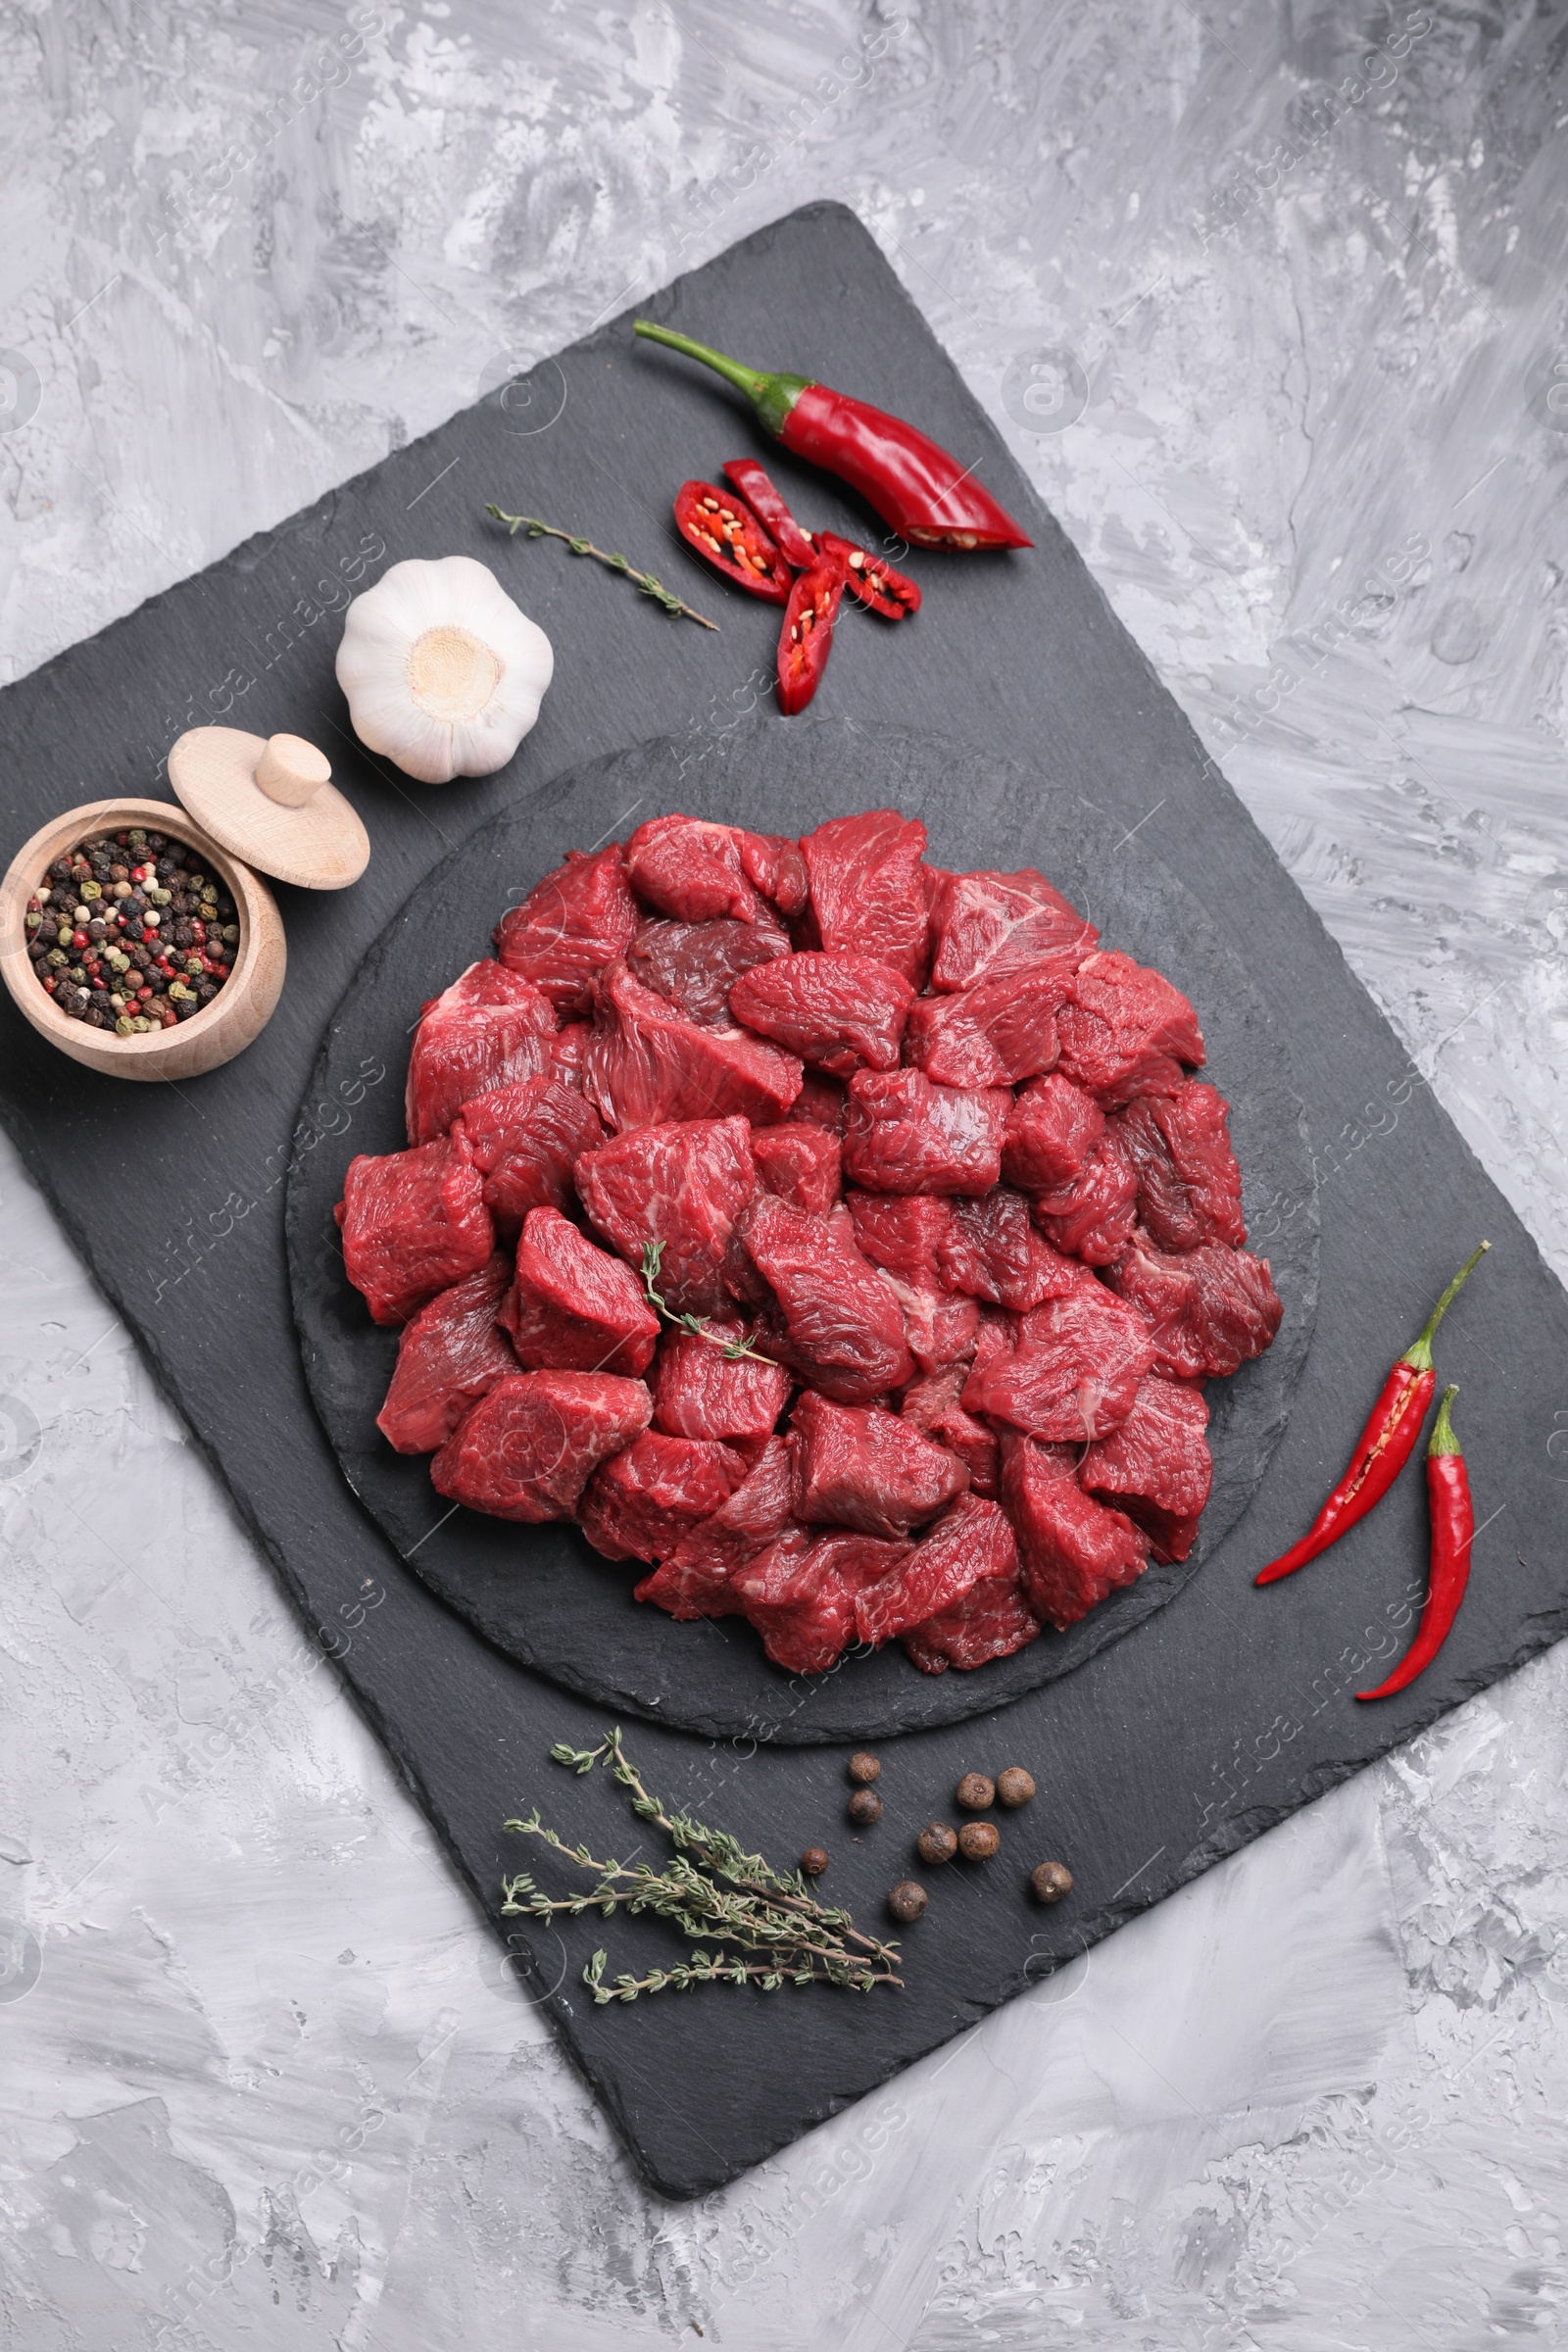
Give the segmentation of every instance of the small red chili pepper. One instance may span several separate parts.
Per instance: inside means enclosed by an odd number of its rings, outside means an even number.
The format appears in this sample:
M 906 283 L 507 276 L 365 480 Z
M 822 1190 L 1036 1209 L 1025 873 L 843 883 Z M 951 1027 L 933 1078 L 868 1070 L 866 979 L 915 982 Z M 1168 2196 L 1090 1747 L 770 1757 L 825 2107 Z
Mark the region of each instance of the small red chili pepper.
M 885 561 L 858 545 L 826 532 L 819 534 L 819 543 L 824 553 L 836 554 L 845 563 L 849 587 L 861 603 L 884 616 L 895 620 L 918 612 L 922 600 L 919 586 Z
M 790 596 L 780 639 L 777 660 L 777 700 L 784 714 L 795 715 L 808 705 L 824 671 L 831 648 L 832 632 L 845 585 L 845 569 L 837 558 L 828 558 L 797 577 Z
M 675 522 L 684 539 L 714 568 L 755 595 L 778 604 L 786 603 L 790 592 L 789 567 L 776 544 L 742 499 L 706 482 L 691 479 L 681 486 L 674 503 Z
M 1429 1589 L 1414 1642 L 1401 1662 L 1378 1689 L 1355 1693 L 1359 1700 L 1379 1699 L 1406 1688 L 1433 1661 L 1451 1628 L 1468 1585 L 1474 1530 L 1474 1511 L 1465 1460 L 1450 1422 L 1450 1404 L 1459 1390 L 1451 1384 L 1444 1393 L 1426 1457 L 1431 1528 Z
M 722 472 L 747 502 L 776 542 L 787 563 L 797 570 L 811 569 L 820 558 L 814 536 L 803 529 L 760 464 L 753 460 L 726 462 Z
M 752 459 L 726 463 L 723 471 L 771 533 L 788 563 L 800 570 L 812 567 L 823 554 L 837 555 L 845 564 L 847 584 L 861 603 L 888 618 L 898 619 L 918 611 L 922 600 L 918 586 L 885 561 L 857 544 L 830 532 L 808 533 L 799 523 L 761 466 Z
M 914 545 L 962 550 L 1026 547 L 1033 543 L 975 478 L 972 466 L 962 467 L 953 456 L 903 419 L 797 374 L 756 370 L 668 328 L 639 318 L 634 331 L 710 366 L 748 397 L 761 422 L 793 453 L 837 474 L 861 494 L 888 524 Z
M 1369 1513 L 1394 1483 L 1416 1445 L 1437 1383 L 1430 1342 L 1450 1303 L 1491 1245 L 1484 1241 L 1448 1285 L 1420 1335 L 1394 1367 L 1363 1429 L 1347 1471 L 1324 1503 L 1306 1536 L 1259 1572 L 1253 1582 L 1260 1587 L 1278 1581 L 1318 1556 Z

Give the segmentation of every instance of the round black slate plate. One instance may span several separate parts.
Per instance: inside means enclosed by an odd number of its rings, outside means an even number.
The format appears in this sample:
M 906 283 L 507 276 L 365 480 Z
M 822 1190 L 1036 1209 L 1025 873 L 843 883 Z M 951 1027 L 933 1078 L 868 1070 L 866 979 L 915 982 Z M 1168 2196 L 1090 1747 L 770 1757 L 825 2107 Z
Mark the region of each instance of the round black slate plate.
M 571 1526 L 521 1527 L 447 1505 L 430 1486 L 426 1459 L 396 1455 L 373 1427 L 396 1355 L 397 1333 L 376 1329 L 345 1278 L 332 1214 L 351 1156 L 401 1149 L 408 1038 L 420 1004 L 486 949 L 493 921 L 572 847 L 591 847 L 672 808 L 797 835 L 834 814 L 892 805 L 926 821 L 932 862 L 953 868 L 1039 866 L 1094 920 L 1105 941 L 1165 971 L 1197 1006 L 1209 1052 L 1208 1074 L 1229 1099 L 1250 1224 L 1282 1200 L 1311 1200 L 1310 1155 L 1284 1042 L 1217 923 L 1147 848 L 1081 799 L 1046 754 L 1032 772 L 941 738 L 831 720 L 783 723 L 770 716 L 637 746 L 594 763 L 479 830 L 425 879 L 367 958 L 332 1019 L 301 1116 L 289 1185 L 287 1233 L 294 1309 L 313 1399 L 352 1490 L 419 1577 L 501 1649 L 605 1706 L 705 1734 L 805 1743 L 914 1732 L 989 1710 L 1069 1671 L 1144 1623 L 1179 1592 L 1236 1525 L 1259 1484 L 1282 1431 L 1315 1318 L 1317 1280 L 1316 1211 L 1289 1218 L 1272 1271 L 1287 1311 L 1272 1350 L 1229 1380 L 1208 1383 L 1215 1483 L 1195 1554 L 1183 1565 L 1154 1567 L 1074 1628 L 972 1673 L 921 1674 L 899 1647 L 845 1657 L 824 1677 L 795 1678 L 772 1666 L 743 1620 L 682 1625 L 630 1597 L 637 1571 L 602 1561 Z

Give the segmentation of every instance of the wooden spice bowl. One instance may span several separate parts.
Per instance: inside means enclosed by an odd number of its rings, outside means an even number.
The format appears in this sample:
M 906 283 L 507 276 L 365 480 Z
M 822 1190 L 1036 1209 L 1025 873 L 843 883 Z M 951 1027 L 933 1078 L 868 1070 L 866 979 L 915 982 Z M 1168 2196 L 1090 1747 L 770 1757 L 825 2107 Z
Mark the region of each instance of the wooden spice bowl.
M 142 1081 L 173 1080 L 202 1074 L 233 1058 L 262 1031 L 279 1000 L 286 966 L 286 946 L 279 909 L 260 875 L 224 850 L 176 804 L 142 799 L 111 799 L 77 807 L 38 830 L 15 857 L 0 887 L 0 971 L 16 1004 L 31 1026 L 73 1060 L 112 1076 Z M 26 953 L 25 908 L 53 861 L 96 834 L 134 826 L 157 830 L 196 854 L 224 882 L 236 907 L 240 939 L 229 977 L 211 1004 L 178 1026 L 124 1038 L 70 1018 L 42 987 Z

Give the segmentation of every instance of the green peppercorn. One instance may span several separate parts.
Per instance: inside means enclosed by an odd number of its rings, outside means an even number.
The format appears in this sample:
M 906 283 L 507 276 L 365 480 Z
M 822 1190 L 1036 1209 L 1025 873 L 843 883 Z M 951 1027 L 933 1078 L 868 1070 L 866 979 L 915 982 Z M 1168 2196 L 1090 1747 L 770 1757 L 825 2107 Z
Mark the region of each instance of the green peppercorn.
M 46 960 L 50 967 L 57 971 L 63 969 L 69 960 L 65 953 L 57 946 L 49 951 Z
M 96 879 L 90 879 L 82 883 L 81 894 L 83 901 L 89 903 L 102 896 L 102 884 Z
M 221 936 L 225 944 L 231 947 L 237 946 L 240 937 L 239 926 L 233 922 L 228 922 L 222 927 Z

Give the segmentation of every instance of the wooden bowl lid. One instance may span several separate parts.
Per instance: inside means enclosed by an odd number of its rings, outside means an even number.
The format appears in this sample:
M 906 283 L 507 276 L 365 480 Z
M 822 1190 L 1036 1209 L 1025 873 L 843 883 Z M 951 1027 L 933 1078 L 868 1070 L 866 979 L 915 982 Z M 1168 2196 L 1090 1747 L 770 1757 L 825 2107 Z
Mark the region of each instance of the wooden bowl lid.
M 277 734 L 266 739 L 231 727 L 204 726 L 182 733 L 167 755 L 170 779 L 180 802 L 220 845 L 253 866 L 280 880 L 314 890 L 341 890 L 358 880 L 368 862 L 370 847 L 366 828 L 350 803 L 330 783 L 330 766 L 324 755 L 299 736 Z

